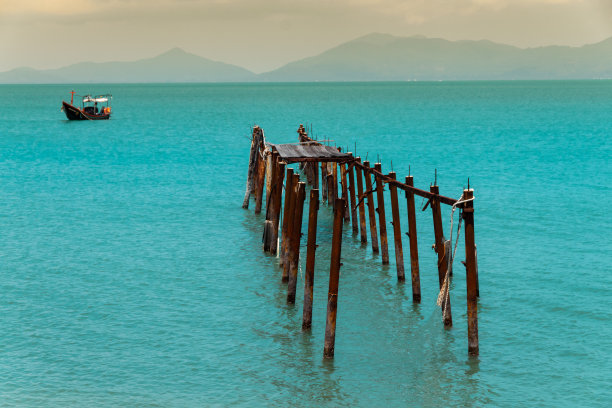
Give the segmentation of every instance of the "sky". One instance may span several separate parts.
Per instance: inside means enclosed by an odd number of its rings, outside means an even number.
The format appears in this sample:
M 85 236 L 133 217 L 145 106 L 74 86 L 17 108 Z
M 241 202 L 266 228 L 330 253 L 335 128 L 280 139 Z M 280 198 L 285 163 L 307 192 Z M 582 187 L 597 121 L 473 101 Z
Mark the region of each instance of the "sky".
M 546 45 L 566 45 L 577 46 L 601 41 L 612 36 L 612 0 L 193 0 L 0 0 L 0 72 L 23 66 L 41 69 L 55 68 L 83 61 L 127 61 L 151 57 L 178 46 L 189 52 L 211 59 L 238 65 L 258 73 L 274 69 L 294 60 L 314 55 L 347 41 L 374 32 L 386 33 L 400 36 L 422 35 L 453 40 L 488 40 L 523 47 L 534 47 Z

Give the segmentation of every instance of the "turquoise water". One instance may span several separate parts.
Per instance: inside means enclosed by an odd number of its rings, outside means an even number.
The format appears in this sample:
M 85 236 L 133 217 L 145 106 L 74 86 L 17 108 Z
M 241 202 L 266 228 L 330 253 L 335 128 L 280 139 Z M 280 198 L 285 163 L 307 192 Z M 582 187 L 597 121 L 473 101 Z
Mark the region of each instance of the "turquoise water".
M 612 357 L 610 241 L 612 98 L 612 81 L 520 82 L 345 84 L 79 85 L 76 92 L 113 93 L 113 118 L 103 122 L 68 122 L 59 108 L 73 86 L 0 86 L 0 405 L 24 407 L 110 406 L 151 407 L 250 406 L 478 406 L 605 407 L 611 402 Z M 301 332 L 302 276 L 295 308 L 287 306 L 276 259 L 261 252 L 262 217 L 241 209 L 248 159 L 250 126 L 260 124 L 270 142 L 296 142 L 298 124 L 312 125 L 314 136 L 332 141 L 374 161 L 379 156 L 386 172 L 393 168 L 401 179 L 411 169 L 417 187 L 428 189 L 437 167 L 441 194 L 458 198 L 469 177 L 476 196 L 475 231 L 478 248 L 481 297 L 479 301 L 480 357 L 467 356 L 465 273 L 460 264 L 456 269 L 451 293 L 454 327 L 445 331 L 435 302 L 438 286 L 431 211 L 417 213 L 423 301 L 413 305 L 410 284 L 397 284 L 391 244 L 391 265 L 386 266 L 345 227 L 335 360 L 322 361 L 332 210 L 321 205 L 312 333 Z M 448 231 L 450 210 L 444 206 L 444 229 Z

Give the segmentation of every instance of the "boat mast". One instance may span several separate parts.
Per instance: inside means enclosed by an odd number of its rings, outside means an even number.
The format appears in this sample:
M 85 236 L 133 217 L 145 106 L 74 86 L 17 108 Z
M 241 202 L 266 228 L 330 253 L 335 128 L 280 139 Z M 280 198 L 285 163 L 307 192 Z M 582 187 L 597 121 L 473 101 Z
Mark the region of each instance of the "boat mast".
M 73 89 L 71 92 L 71 105 L 73 105 L 73 97 L 75 92 Z

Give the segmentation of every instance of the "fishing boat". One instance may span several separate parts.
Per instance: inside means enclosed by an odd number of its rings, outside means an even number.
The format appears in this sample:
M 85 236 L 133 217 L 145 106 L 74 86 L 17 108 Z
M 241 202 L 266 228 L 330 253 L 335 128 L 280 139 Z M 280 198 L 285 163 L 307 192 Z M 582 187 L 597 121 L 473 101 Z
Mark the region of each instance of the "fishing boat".
M 112 98 L 111 94 L 93 96 L 89 95 L 82 96 L 81 107 L 74 106 L 74 97 L 75 91 L 71 91 L 71 102 L 62 101 L 62 109 L 69 120 L 106 120 L 110 118 L 111 112 L 111 107 L 110 102 Z

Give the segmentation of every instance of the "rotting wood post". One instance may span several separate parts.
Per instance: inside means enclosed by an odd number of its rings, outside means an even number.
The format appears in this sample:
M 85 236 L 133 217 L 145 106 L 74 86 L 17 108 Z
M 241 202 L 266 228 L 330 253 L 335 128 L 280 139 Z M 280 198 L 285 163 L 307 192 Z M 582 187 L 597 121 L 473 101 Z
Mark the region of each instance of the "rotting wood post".
M 336 206 L 336 200 L 338 197 L 338 185 L 339 181 L 338 174 L 338 167 L 336 162 L 330 162 L 331 170 L 330 174 L 331 173 L 333 177 L 333 181 L 332 185 L 333 187 L 332 192 L 333 190 L 332 199 L 331 197 L 333 209 L 335 210 Z
M 330 270 L 326 325 L 324 347 L 324 358 L 334 358 L 337 309 L 337 304 L 339 281 L 339 272 L 341 264 L 341 255 L 343 216 L 345 209 L 346 201 L 342 199 L 337 199 L 334 215 Z
M 247 176 L 246 190 L 245 195 L 242 206 L 244 209 L 248 209 L 251 194 L 254 190 L 254 182 L 259 156 L 259 152 L 262 136 L 261 129 L 257 126 L 253 127 L 252 139 Z
M 271 191 L 273 183 L 272 184 L 273 178 L 273 171 L 274 167 L 273 165 L 274 155 L 275 154 L 271 153 L 266 156 L 266 169 L 265 173 L 266 187 L 266 219 L 269 220 L 269 215 L 268 213 L 270 205 L 270 201 Z
M 435 240 L 434 248 L 438 256 L 438 264 L 439 288 L 442 289 L 442 288 L 446 274 L 448 261 L 446 255 L 445 238 L 444 238 L 442 221 L 440 203 L 438 199 L 432 197 L 430 206 L 432 210 Z M 446 311 L 444 314 L 444 325 L 447 329 L 452 326 L 452 319 L 450 297 L 450 290 L 445 301 L 446 305 Z M 430 192 L 439 196 L 439 190 L 438 186 L 430 186 Z
M 421 299 L 420 279 L 419 270 L 418 251 L 417 238 L 416 219 L 415 206 L 414 193 L 407 191 L 406 192 L 408 219 L 408 234 L 410 245 L 411 276 L 412 284 L 413 303 L 414 302 L 420 303 Z M 412 187 L 413 185 L 413 176 L 407 176 L 405 179 L 405 184 Z
M 325 162 L 321 162 L 321 198 L 323 202 L 327 203 L 327 163 Z
M 340 168 L 341 186 L 342 191 L 341 192 L 342 197 L 346 202 L 347 204 L 344 215 L 344 221 L 349 223 L 350 219 L 350 212 L 348 196 L 347 175 L 346 163 L 339 164 Z
M 401 230 L 399 209 L 398 202 L 397 188 L 394 184 L 389 184 L 392 210 L 392 222 L 394 234 L 395 253 L 397 274 L 398 281 L 404 281 L 405 277 L 403 251 L 401 236 Z M 392 171 L 389 175 L 390 179 L 396 180 L 396 173 Z
M 278 174 L 278 167 L 277 163 L 278 159 L 278 152 L 274 152 L 268 156 L 269 161 L 268 164 L 268 168 L 270 176 L 266 176 L 269 183 L 266 184 L 267 191 L 266 208 L 266 218 L 264 226 L 263 243 L 263 248 L 265 252 L 270 252 L 272 245 L 273 228 L 274 224 L 273 220 L 274 206 L 274 198 L 276 194 Z
M 293 212 L 292 206 L 293 202 L 292 201 L 294 189 L 293 180 L 294 169 L 289 167 L 286 170 L 285 194 L 284 199 L 283 219 L 281 233 L 281 246 L 280 250 L 279 263 L 281 267 L 286 263 L 287 247 L 289 238 L 288 233 L 288 229 L 289 221 Z
M 348 171 L 349 193 L 350 201 L 346 203 L 348 203 L 351 217 L 353 234 L 355 235 L 359 233 L 359 224 L 357 218 L 357 202 L 355 196 L 355 190 L 354 165 L 351 163 L 348 167 L 347 173 Z
M 465 229 L 466 271 L 467 303 L 468 331 L 468 353 L 471 355 L 479 355 L 478 327 L 477 296 L 478 287 L 476 265 L 476 248 L 474 234 L 474 212 L 473 201 L 469 201 L 464 204 L 463 214 Z M 473 198 L 473 189 L 464 190 L 463 195 L 464 199 L 468 200 Z
M 383 264 L 389 264 L 388 242 L 387 238 L 386 219 L 385 209 L 384 202 L 384 182 L 381 177 L 376 177 L 376 182 L 377 202 L 378 206 L 377 210 L 379 217 L 379 221 L 381 248 L 381 255 Z M 382 174 L 381 163 L 375 163 L 375 170 Z
M 326 180 L 327 188 L 327 202 L 329 206 L 330 202 L 333 206 L 334 200 L 333 202 L 334 192 L 334 188 L 333 190 L 334 184 L 334 179 L 333 174 L 328 173 L 326 177 L 327 181 Z
M 356 179 L 357 179 L 357 194 L 358 192 L 357 202 L 359 203 L 358 208 L 360 229 L 361 243 L 367 243 L 367 231 L 366 227 L 365 206 L 365 199 L 363 189 L 362 169 L 358 166 L 354 166 Z M 356 161 L 360 163 L 361 161 L 360 157 L 356 157 Z
M 368 169 L 370 165 L 369 161 L 364 161 L 364 167 L 367 169 L 364 172 L 368 210 L 369 216 L 370 230 L 372 250 L 375 254 L 379 252 L 378 240 L 378 236 L 374 203 L 374 197 L 372 187 L 371 175 Z
M 286 163 L 281 161 L 277 166 L 278 168 L 277 172 L 278 176 L 277 179 L 277 187 L 275 191 L 274 198 L 273 208 L 274 208 L 271 219 L 273 223 L 271 244 L 270 248 L 270 252 L 275 255 L 277 253 L 278 239 L 278 235 L 280 216 L 284 174 Z
M 312 188 L 315 189 L 319 189 L 319 169 L 318 162 L 314 162 L 313 164 L 312 162 L 312 177 L 313 179 L 312 184 Z
M 293 173 L 291 181 L 286 181 L 291 185 L 290 196 L 291 194 L 289 205 L 289 212 L 285 213 L 285 217 L 287 221 L 286 243 L 284 248 L 285 252 L 285 259 L 282 268 L 282 273 L 281 280 L 283 283 L 287 283 L 289 279 L 290 267 L 290 263 L 289 254 L 291 250 L 292 241 L 294 238 L 293 232 L 294 224 L 295 211 L 297 200 L 297 186 L 299 182 L 299 174 Z
M 307 330 L 311 328 L 312 324 L 313 287 L 314 283 L 314 271 L 316 251 L 317 246 L 316 241 L 317 223 L 319 204 L 318 193 L 318 189 L 312 189 L 310 192 L 309 215 L 308 228 L 306 265 L 305 271 L 304 294 L 303 315 L 302 330 Z
M 476 279 L 476 292 L 478 299 L 480 296 L 479 291 L 479 287 L 478 268 L 478 262 L 477 249 L 477 245 L 474 245 L 475 251 L 475 261 Z
M 323 202 L 327 202 L 328 193 L 327 178 L 327 165 L 325 162 L 321 162 L 321 184 L 322 200 Z
M 257 170 L 257 179 L 256 188 L 255 211 L 254 209 L 255 214 L 259 214 L 261 212 L 263 197 L 263 189 L 265 181 L 265 177 L 266 163 L 265 157 L 259 159 Z
M 287 303 L 291 304 L 295 303 L 297 279 L 299 264 L 300 248 L 303 210 L 305 197 L 305 182 L 297 182 L 293 221 L 292 236 L 289 242 L 289 252 L 288 261 L 290 267 L 289 272 L 287 299 Z

